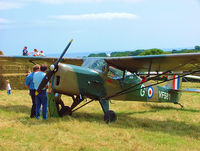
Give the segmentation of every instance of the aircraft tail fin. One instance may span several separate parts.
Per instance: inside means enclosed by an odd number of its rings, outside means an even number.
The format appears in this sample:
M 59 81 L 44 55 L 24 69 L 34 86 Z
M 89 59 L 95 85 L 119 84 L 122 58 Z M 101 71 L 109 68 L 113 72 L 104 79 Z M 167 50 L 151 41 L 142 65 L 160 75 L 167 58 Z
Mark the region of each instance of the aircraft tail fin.
M 172 76 L 168 76 L 168 79 L 174 79 L 167 82 L 167 87 L 171 88 L 173 90 L 177 90 L 181 89 L 182 85 L 182 78 L 178 75 L 174 75 Z
M 182 92 L 189 92 L 200 93 L 200 90 L 198 89 L 183 89 L 182 91 L 181 87 L 182 89 L 182 77 L 181 77 L 178 75 L 174 75 L 172 76 L 168 76 L 168 80 L 170 81 L 168 81 L 166 86 L 164 87 L 166 87 L 170 90 L 167 91 L 170 93 L 170 102 L 173 102 L 174 104 L 178 104 L 182 107 L 183 107 L 179 102 Z
M 200 93 L 200 89 L 192 89 L 194 88 L 182 89 L 181 91 L 182 85 L 182 78 L 178 75 L 174 75 L 172 76 L 168 76 L 168 79 L 174 79 L 167 82 L 167 87 L 173 91 L 173 90 L 177 92 L 189 92 Z
M 168 76 L 168 80 L 169 80 L 166 85 L 165 88 L 166 86 L 169 90 L 171 98 L 170 101 L 176 103 L 174 104 L 178 104 L 179 101 L 182 93 L 179 91 L 181 89 L 182 85 L 182 78 L 178 75 L 173 75 L 171 76 L 172 75 Z

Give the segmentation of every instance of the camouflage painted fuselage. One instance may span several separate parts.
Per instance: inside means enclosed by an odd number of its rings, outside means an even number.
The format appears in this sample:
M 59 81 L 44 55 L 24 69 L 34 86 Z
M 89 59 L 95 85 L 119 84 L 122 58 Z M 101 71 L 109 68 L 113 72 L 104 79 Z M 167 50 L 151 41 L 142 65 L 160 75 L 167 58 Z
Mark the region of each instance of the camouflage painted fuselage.
M 65 64 L 60 63 L 57 71 L 53 77 L 52 84 L 53 89 L 57 92 L 71 96 L 76 95 L 80 95 L 85 96 L 89 98 L 100 100 L 114 95 L 117 93 L 122 91 L 132 86 L 136 86 L 129 91 L 129 92 L 122 95 L 115 96 L 110 99 L 115 100 L 134 101 L 157 102 L 177 102 L 180 96 L 178 92 L 174 91 L 170 87 L 152 86 L 147 86 L 151 84 L 147 82 L 140 85 L 142 79 L 134 74 L 128 75 L 123 78 L 119 79 L 115 79 L 111 78 L 104 73 L 91 69 L 73 65 Z

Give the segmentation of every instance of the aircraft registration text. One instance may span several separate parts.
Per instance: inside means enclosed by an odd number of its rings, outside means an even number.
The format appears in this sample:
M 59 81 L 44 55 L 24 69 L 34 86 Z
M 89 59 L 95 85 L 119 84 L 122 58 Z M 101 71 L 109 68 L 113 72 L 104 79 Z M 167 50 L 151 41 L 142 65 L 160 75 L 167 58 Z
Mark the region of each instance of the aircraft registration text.
M 162 99 L 166 100 L 170 100 L 170 94 L 166 92 L 162 91 L 159 91 L 159 98 Z

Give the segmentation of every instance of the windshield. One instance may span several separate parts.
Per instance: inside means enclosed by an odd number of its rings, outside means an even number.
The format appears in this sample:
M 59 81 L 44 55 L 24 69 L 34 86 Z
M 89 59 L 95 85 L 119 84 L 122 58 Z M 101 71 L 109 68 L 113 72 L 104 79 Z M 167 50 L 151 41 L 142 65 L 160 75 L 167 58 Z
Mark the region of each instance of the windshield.
M 108 66 L 106 62 L 103 58 L 86 58 L 83 64 L 82 63 L 82 67 L 84 67 L 92 69 L 96 71 L 101 72 L 105 74 L 107 74 L 107 76 L 113 79 L 122 79 L 123 77 L 123 71 L 111 66 Z
M 105 70 L 107 66 L 107 64 L 103 58 L 87 58 L 84 60 L 84 64 L 83 62 L 82 67 L 84 67 L 88 68 L 93 69 L 100 72 L 105 72 Z

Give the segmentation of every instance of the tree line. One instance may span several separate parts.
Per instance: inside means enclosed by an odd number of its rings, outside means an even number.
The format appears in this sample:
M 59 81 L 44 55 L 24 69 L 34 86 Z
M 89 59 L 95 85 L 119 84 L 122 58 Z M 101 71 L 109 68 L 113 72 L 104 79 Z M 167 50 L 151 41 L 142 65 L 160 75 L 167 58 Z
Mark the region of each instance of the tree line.
M 161 49 L 154 48 L 152 49 L 140 49 L 133 51 L 129 51 L 113 52 L 109 54 L 109 55 L 105 53 L 95 53 L 97 54 L 93 53 L 88 55 L 88 57 L 115 57 L 132 56 L 137 56 L 154 55 L 169 54 L 186 53 L 193 53 L 200 52 L 200 46 L 195 46 L 194 49 L 184 49 L 178 50 L 174 49 L 170 51 L 164 51 Z

